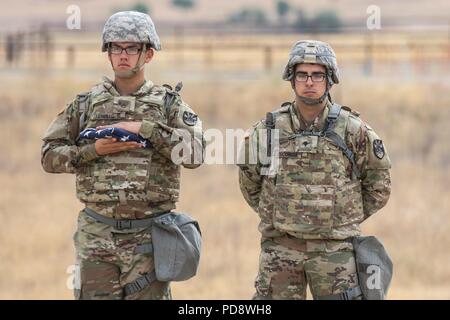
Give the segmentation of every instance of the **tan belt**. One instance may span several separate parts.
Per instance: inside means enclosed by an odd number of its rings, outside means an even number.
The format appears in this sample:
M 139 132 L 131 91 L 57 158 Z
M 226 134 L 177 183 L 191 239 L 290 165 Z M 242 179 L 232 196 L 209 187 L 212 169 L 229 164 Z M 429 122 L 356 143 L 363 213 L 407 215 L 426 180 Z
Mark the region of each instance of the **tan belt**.
M 297 238 L 289 235 L 283 235 L 285 236 L 278 237 L 274 237 L 273 240 L 276 243 L 286 247 L 290 249 L 301 251 L 306 251 L 307 249 L 307 244 L 306 240 Z
M 352 249 L 352 242 L 351 238 L 347 239 L 340 240 L 324 239 L 301 239 L 287 234 L 280 237 L 276 237 L 272 238 L 274 242 L 278 244 L 286 247 L 290 249 L 299 251 L 308 252 L 332 252 L 342 250 L 347 250 Z M 335 249 L 331 249 L 331 247 L 336 247 Z
M 119 202 L 114 202 L 90 203 L 86 203 L 86 207 L 87 207 L 102 215 L 110 218 L 119 219 L 143 219 L 158 213 L 172 210 L 175 206 L 167 206 L 159 208 L 155 208 L 147 202 L 138 200 L 127 200 L 126 205 Z
M 89 208 L 85 208 L 84 211 L 87 215 L 99 222 L 106 224 L 118 230 L 134 229 L 139 228 L 146 228 L 152 225 L 153 219 L 161 215 L 169 212 L 162 213 L 145 219 L 117 219 L 109 218 L 97 213 L 93 210 Z

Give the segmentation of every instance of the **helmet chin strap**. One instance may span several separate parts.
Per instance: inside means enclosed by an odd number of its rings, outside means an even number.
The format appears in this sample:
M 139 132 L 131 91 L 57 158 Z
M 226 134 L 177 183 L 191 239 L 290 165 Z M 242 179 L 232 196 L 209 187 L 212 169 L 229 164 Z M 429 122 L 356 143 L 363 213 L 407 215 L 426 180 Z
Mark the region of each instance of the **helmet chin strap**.
M 111 58 L 110 61 L 111 65 L 116 77 L 121 78 L 129 79 L 136 75 L 139 71 L 143 69 L 145 64 L 145 54 L 147 50 L 147 49 L 146 45 L 144 45 L 142 50 L 139 55 L 138 61 L 137 61 L 135 66 L 131 69 L 126 71 L 120 71 L 115 69 L 112 63 L 112 62 Z
M 302 96 L 298 96 L 299 100 L 308 105 L 320 105 L 328 96 L 328 90 L 326 90 L 322 96 L 318 98 L 315 99 L 307 97 Z

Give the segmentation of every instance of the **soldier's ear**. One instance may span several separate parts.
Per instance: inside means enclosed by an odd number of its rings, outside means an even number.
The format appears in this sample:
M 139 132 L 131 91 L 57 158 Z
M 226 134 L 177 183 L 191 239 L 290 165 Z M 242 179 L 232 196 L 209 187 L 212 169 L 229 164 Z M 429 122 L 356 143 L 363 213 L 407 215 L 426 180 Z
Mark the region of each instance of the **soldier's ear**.
M 295 79 L 293 77 L 291 81 L 290 80 L 292 90 L 293 90 L 295 95 L 297 96 L 297 92 L 295 83 Z
M 154 50 L 151 48 L 150 48 L 146 51 L 145 62 L 146 63 L 150 62 L 153 58 L 154 54 Z
M 111 54 L 108 50 L 107 54 L 109 62 L 112 63 L 111 56 Z

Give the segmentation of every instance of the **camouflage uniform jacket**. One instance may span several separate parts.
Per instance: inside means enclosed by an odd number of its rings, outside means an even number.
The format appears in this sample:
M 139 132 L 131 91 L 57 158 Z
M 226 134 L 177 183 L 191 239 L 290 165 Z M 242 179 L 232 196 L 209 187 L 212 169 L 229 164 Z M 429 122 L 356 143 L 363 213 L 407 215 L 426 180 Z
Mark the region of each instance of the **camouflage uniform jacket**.
M 103 82 L 93 87 L 87 95 L 87 106 L 83 117 L 84 123 L 80 121 L 80 99 L 75 99 L 57 116 L 45 133 L 41 156 L 42 165 L 45 171 L 52 173 L 76 173 L 77 198 L 88 205 L 110 204 L 118 203 L 122 205 L 142 203 L 149 210 L 146 214 L 155 213 L 174 209 L 179 196 L 180 164 L 188 168 L 198 167 L 202 163 L 204 146 L 201 121 L 188 105 L 182 101 L 178 93 L 163 86 L 158 86 L 147 80 L 137 91 L 128 96 L 120 96 L 111 80 L 104 78 Z M 142 148 L 101 156 L 97 155 L 93 140 L 77 139 L 79 133 L 83 128 L 114 124 L 123 121 L 143 121 L 139 134 L 150 141 L 152 148 Z M 181 154 L 180 163 L 173 163 L 171 154 Z M 171 105 L 166 109 L 165 100 L 173 96 Z
M 359 178 L 355 177 L 351 162 L 328 138 L 320 136 L 296 136 L 293 140 L 294 134 L 309 130 L 321 131 L 324 127 L 332 103 L 328 102 L 322 113 L 316 118 L 310 127 L 303 121 L 294 103 L 285 104 L 276 111 L 275 129 L 279 129 L 279 164 L 275 173 L 271 175 L 261 174 L 262 166 L 260 159 L 253 164 L 249 159 L 250 148 L 256 144 L 260 148 L 265 148 L 263 141 L 257 141 L 266 128 L 265 120 L 260 121 L 247 131 L 241 156 L 245 156 L 246 161 L 239 166 L 239 181 L 241 190 L 246 201 L 259 215 L 261 219 L 259 229 L 264 237 L 275 237 L 288 235 L 303 239 L 321 239 L 340 240 L 360 234 L 360 223 L 380 209 L 386 204 L 390 195 L 391 184 L 389 171 L 391 163 L 381 140 L 371 128 L 359 118 L 359 115 L 346 106 L 342 108 L 333 130 L 340 135 L 354 155 L 356 164 L 361 174 Z

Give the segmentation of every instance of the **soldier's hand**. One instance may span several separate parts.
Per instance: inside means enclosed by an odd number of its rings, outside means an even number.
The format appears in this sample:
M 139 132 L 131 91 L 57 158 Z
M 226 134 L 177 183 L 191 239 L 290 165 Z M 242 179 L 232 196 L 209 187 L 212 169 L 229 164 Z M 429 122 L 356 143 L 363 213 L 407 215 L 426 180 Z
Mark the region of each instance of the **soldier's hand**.
M 100 139 L 96 140 L 95 145 L 95 150 L 98 155 L 105 155 L 120 152 L 138 148 L 140 148 L 143 146 L 139 143 L 134 141 L 126 142 L 118 142 L 116 138 L 102 138 L 104 139 Z
M 100 126 L 96 127 L 97 130 L 104 129 L 104 128 L 113 127 L 123 129 L 136 134 L 139 134 L 139 131 L 141 127 L 142 122 L 118 122 L 120 123 L 112 124 L 113 125 Z

